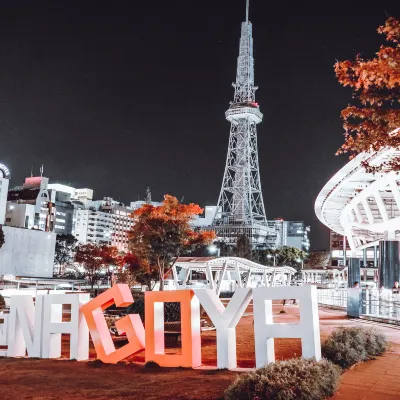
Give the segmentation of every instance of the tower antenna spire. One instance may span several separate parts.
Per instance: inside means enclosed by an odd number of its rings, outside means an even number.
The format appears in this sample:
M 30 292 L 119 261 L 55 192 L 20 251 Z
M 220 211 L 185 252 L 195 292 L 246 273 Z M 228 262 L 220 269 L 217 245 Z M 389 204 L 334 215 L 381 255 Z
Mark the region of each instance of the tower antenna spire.
M 249 20 L 249 0 L 246 0 L 246 22 L 250 21 Z

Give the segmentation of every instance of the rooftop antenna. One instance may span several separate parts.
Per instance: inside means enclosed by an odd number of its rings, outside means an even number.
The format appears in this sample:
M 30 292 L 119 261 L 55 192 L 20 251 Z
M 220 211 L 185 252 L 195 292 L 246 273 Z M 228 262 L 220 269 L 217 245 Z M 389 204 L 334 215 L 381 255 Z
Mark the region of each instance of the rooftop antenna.
M 31 167 L 31 177 L 33 177 L 33 164 Z
M 40 170 L 40 176 L 43 177 L 44 168 L 42 163 Z
M 246 0 L 246 22 L 250 21 L 249 20 L 249 0 Z

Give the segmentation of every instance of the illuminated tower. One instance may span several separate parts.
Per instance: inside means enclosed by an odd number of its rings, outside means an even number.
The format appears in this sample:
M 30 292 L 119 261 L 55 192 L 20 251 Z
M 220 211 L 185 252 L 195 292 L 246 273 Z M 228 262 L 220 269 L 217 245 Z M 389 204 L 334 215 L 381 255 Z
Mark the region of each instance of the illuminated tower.
M 218 237 L 228 243 L 236 243 L 238 236 L 245 235 L 249 238 L 253 246 L 262 246 L 267 244 L 267 237 L 274 234 L 273 230 L 268 228 L 261 188 L 259 169 L 256 125 L 262 121 L 263 116 L 255 99 L 254 72 L 252 26 L 248 19 L 249 11 L 249 0 L 246 0 L 246 21 L 242 23 L 239 55 L 237 63 L 236 82 L 232 84 L 235 90 L 234 98 L 225 114 L 227 119 L 231 124 L 230 135 L 224 175 L 215 216 L 212 225 Z

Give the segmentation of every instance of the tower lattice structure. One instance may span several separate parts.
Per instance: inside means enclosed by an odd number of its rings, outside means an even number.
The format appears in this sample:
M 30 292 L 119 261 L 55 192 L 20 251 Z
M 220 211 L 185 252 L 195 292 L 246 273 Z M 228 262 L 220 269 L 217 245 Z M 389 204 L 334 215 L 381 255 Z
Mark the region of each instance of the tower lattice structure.
M 273 229 L 268 228 L 261 187 L 259 168 L 256 125 L 262 121 L 263 115 L 259 109 L 259 105 L 255 101 L 255 93 L 257 88 L 254 84 L 254 69 L 252 25 L 248 18 L 249 14 L 249 0 L 246 0 L 246 19 L 241 26 L 241 32 L 239 56 L 237 62 L 237 68 L 236 81 L 233 85 L 235 91 L 234 98 L 225 114 L 227 119 L 231 124 L 229 143 L 223 180 L 215 216 L 212 225 L 218 237 L 228 243 L 234 244 L 239 236 L 246 235 L 249 239 L 253 246 L 259 246 L 268 245 L 267 240 L 270 235 L 274 235 Z

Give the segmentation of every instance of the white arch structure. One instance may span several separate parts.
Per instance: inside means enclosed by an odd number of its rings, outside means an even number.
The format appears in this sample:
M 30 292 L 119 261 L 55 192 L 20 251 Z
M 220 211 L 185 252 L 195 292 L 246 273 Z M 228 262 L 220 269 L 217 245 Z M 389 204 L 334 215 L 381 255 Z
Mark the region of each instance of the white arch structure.
M 392 148 L 387 148 L 373 153 L 362 153 L 349 162 L 334 175 L 323 188 L 316 199 L 315 212 L 320 221 L 334 231 L 347 237 L 348 242 L 352 251 L 360 250 L 377 245 L 380 240 L 400 240 L 400 175 L 392 171 L 372 174 L 365 171 L 361 164 L 364 161 L 368 161 L 370 165 L 377 165 L 383 162 L 389 162 L 400 155 L 400 151 Z
M 213 289 L 219 295 L 223 286 L 223 282 L 234 282 L 236 287 L 274 286 L 278 284 L 289 286 L 292 278 L 296 272 L 294 268 L 286 266 L 276 267 L 265 266 L 243 258 L 235 257 L 220 257 L 203 262 L 181 261 L 178 259 L 172 268 L 172 272 L 176 287 L 186 289 L 191 270 L 192 271 L 205 273 L 208 283 L 208 288 Z M 178 278 L 177 267 L 184 269 L 184 275 L 182 285 L 178 284 Z

